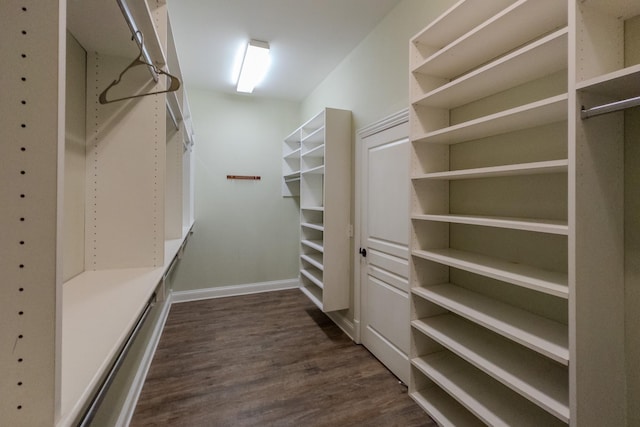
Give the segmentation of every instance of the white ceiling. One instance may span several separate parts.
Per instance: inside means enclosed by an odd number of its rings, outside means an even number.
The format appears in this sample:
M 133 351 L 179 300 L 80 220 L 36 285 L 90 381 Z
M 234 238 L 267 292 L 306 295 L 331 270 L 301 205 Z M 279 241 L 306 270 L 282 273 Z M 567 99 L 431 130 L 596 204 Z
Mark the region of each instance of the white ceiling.
M 232 78 L 232 72 L 236 58 L 243 45 L 250 39 L 266 41 L 270 44 L 272 62 L 270 70 L 262 83 L 251 96 L 264 96 L 296 100 L 301 100 L 331 72 L 370 32 L 378 23 L 401 0 L 168 0 L 169 12 L 183 77 L 188 87 L 201 87 L 224 92 L 235 92 L 235 83 Z

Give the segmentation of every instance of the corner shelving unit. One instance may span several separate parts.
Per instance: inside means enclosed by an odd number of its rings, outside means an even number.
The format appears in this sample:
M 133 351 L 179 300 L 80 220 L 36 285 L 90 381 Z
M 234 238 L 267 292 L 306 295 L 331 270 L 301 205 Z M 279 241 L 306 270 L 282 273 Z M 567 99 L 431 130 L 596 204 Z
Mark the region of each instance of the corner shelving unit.
M 412 235 L 411 280 L 411 396 L 439 425 L 636 425 L 640 420 L 640 373 L 640 340 L 631 325 L 638 325 L 640 230 L 637 201 L 640 109 L 634 107 L 589 119 L 583 110 L 640 96 L 640 3 L 625 0 L 561 1 L 486 1 L 461 0 L 412 39 L 410 49 Z
M 349 307 L 350 237 L 349 233 L 350 215 L 350 193 L 351 123 L 351 112 L 344 110 L 327 108 L 297 129 L 285 139 L 283 146 L 283 196 L 300 196 L 301 221 L 300 288 L 319 308 L 326 312 L 344 309 Z
M 6 169 L 7 182 L 13 181 L 13 172 L 24 179 L 18 183 L 22 197 L 35 205 L 13 203 L 11 193 L 0 194 L 2 206 L 11 206 L 19 226 L 2 223 L 3 258 L 3 271 L 11 271 L 14 263 L 22 270 L 7 275 L 7 294 L 2 293 L 2 337 L 12 341 L 3 343 L 0 353 L 2 372 L 0 414 L 11 426 L 71 426 L 92 415 L 91 406 L 109 391 L 106 380 L 129 344 L 135 340 L 135 329 L 144 322 L 153 329 L 168 312 L 166 278 L 181 255 L 193 224 L 192 133 L 184 90 L 104 105 L 98 102 L 98 96 L 139 53 L 130 29 L 117 2 L 67 2 L 62 0 L 21 6 L 4 2 L 0 7 L 3 37 L 23 36 L 19 42 L 7 47 L 6 56 L 19 59 L 9 66 L 8 103 L 3 103 L 3 124 L 19 121 L 19 132 L 9 137 L 21 148 L 2 146 L 2 157 L 15 166 Z M 164 0 L 124 1 L 135 27 L 142 32 L 151 62 L 181 78 Z M 163 90 L 164 80 L 155 83 L 146 67 L 136 67 L 113 90 L 116 97 Z
M 412 149 L 411 336 L 411 396 L 441 425 L 472 425 L 479 422 L 491 425 L 564 425 L 570 421 L 568 367 L 570 359 L 568 317 L 569 292 L 567 238 L 569 231 L 567 197 L 568 151 L 567 147 L 568 93 L 568 24 L 567 3 L 560 1 L 467 1 L 459 1 L 411 41 L 410 114 Z M 456 417 L 468 417 L 464 422 L 451 421 Z M 479 14 L 485 6 L 493 12 Z

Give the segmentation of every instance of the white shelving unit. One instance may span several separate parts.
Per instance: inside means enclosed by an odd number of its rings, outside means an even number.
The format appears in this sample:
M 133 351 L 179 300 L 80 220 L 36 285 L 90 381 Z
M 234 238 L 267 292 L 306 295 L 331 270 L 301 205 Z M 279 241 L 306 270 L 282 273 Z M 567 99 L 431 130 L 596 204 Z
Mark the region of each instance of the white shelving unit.
M 2 168 L 3 180 L 17 182 L 22 198 L 32 203 L 15 203 L 10 192 L 0 194 L 0 204 L 10 207 L 17 224 L 2 223 L 2 267 L 9 285 L 1 296 L 1 336 L 7 340 L 1 347 L 0 412 L 5 422 L 13 426 L 75 426 L 84 415 L 136 325 L 148 311 L 154 320 L 167 312 L 165 279 L 181 256 L 193 224 L 193 131 L 184 90 L 102 105 L 97 97 L 139 53 L 117 1 L 68 2 L 64 0 L 21 6 L 11 2 L 0 5 L 3 39 L 23 38 L 3 47 L 3 54 L 14 59 L 2 71 L 8 73 L 8 102 L 2 104 L 2 127 L 19 131 L 9 136 L 17 145 L 0 149 L 12 168 Z M 181 78 L 164 0 L 126 2 L 137 29 L 143 33 L 145 48 L 154 64 Z M 164 89 L 164 79 L 155 84 L 146 66 L 132 69 L 107 99 Z
M 564 425 L 570 421 L 569 386 L 568 240 L 569 230 L 567 177 L 569 169 L 567 134 L 569 96 L 567 83 L 569 26 L 567 2 L 551 0 L 538 1 L 481 2 L 471 0 L 458 2 L 411 41 L 411 92 L 412 188 L 411 298 L 412 302 L 411 395 L 440 425 L 450 425 L 450 405 L 488 425 Z M 487 3 L 493 12 L 480 18 L 471 11 L 480 12 Z M 433 398 L 433 387 L 443 390 Z
M 411 396 L 439 425 L 473 425 L 474 421 L 490 425 L 636 425 L 640 420 L 640 371 L 640 340 L 628 325 L 640 324 L 636 309 L 640 301 L 637 259 L 640 254 L 640 205 L 635 194 L 640 183 L 639 108 L 583 119 L 580 110 L 640 96 L 640 3 L 626 0 L 562 1 L 492 1 L 460 0 L 411 40 L 410 82 L 412 227 L 411 287 Z
M 572 413 L 578 425 L 585 423 L 633 426 L 640 423 L 640 408 L 637 403 L 640 399 L 640 341 L 637 336 L 640 320 L 636 313 L 640 300 L 637 271 L 638 241 L 640 226 L 638 222 L 637 189 L 640 166 L 637 147 L 640 131 L 636 124 L 640 119 L 638 107 L 583 120 L 580 116 L 580 107 L 589 108 L 611 102 L 640 96 L 640 4 L 636 1 L 598 1 L 572 3 L 575 10 L 576 45 L 570 50 L 576 61 L 570 80 L 575 81 L 575 108 L 570 109 L 569 133 L 572 141 L 571 150 L 576 156 L 570 163 L 571 178 L 575 180 L 570 197 L 571 208 L 576 212 L 570 236 L 571 270 L 576 272 L 570 277 L 570 309 L 576 313 L 571 328 L 573 360 L 570 371 L 570 379 L 574 392 L 571 397 Z M 598 396 L 607 396 L 607 405 L 598 402 Z
M 349 304 L 350 249 L 351 245 L 349 232 L 350 216 L 350 190 L 351 126 L 351 115 L 350 111 L 327 108 L 297 129 L 283 141 L 283 196 L 299 196 L 301 211 L 301 265 L 300 284 L 301 290 L 320 308 L 326 312 L 347 309 Z

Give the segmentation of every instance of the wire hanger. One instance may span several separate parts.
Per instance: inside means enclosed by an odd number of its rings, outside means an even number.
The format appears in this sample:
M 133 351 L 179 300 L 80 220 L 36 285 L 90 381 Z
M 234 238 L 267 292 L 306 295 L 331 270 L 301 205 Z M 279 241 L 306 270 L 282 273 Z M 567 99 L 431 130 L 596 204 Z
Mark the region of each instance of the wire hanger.
M 152 64 L 144 60 L 143 55 L 144 38 L 141 31 L 137 31 L 134 36 L 139 34 L 140 38 L 139 48 L 140 52 L 139 56 L 130 63 L 120 74 L 117 79 L 112 82 L 99 96 L 99 100 L 100 104 L 105 104 L 140 97 L 164 93 L 173 92 L 179 89 L 181 84 L 178 78 L 166 72 Z M 160 91 L 134 95 L 108 100 L 107 95 L 108 91 L 113 87 L 119 84 L 124 74 L 132 68 L 143 64 L 153 70 L 156 74 L 161 75 L 159 74 L 166 75 L 170 80 L 170 84 L 168 89 Z

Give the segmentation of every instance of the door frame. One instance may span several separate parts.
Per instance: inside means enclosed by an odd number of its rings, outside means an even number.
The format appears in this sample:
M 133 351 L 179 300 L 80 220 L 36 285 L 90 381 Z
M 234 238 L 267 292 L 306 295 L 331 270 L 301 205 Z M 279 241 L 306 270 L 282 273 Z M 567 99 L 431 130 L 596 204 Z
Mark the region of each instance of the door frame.
M 355 170 L 354 178 L 355 184 L 354 247 L 355 251 L 354 256 L 353 268 L 354 292 L 354 324 L 355 342 L 361 344 L 362 330 L 361 332 L 362 324 L 361 320 L 362 306 L 361 271 L 362 263 L 361 256 L 357 251 L 362 247 L 361 234 L 362 217 L 364 210 L 362 204 L 364 185 L 364 177 L 362 173 L 364 169 L 364 140 L 368 137 L 394 127 L 405 123 L 409 121 L 409 109 L 406 108 L 402 110 L 361 128 L 356 131 Z

